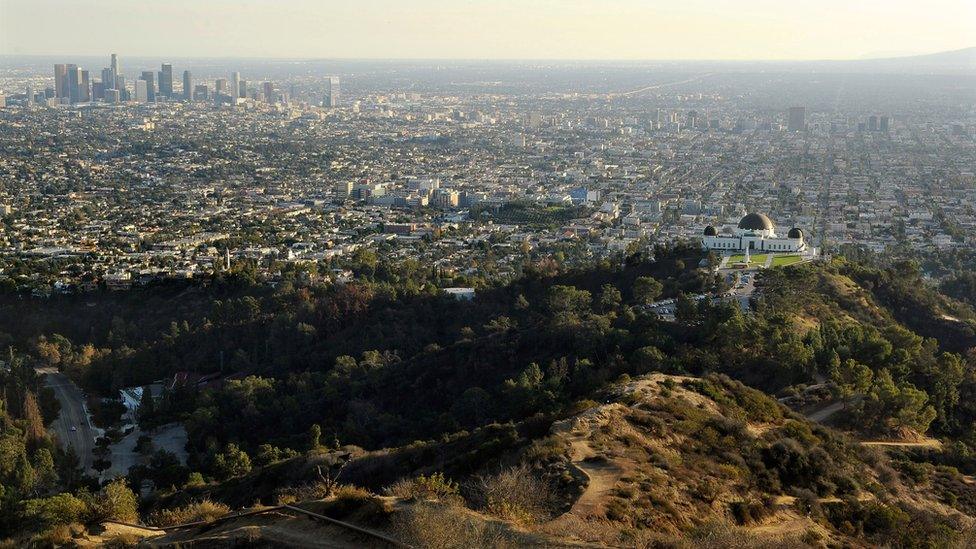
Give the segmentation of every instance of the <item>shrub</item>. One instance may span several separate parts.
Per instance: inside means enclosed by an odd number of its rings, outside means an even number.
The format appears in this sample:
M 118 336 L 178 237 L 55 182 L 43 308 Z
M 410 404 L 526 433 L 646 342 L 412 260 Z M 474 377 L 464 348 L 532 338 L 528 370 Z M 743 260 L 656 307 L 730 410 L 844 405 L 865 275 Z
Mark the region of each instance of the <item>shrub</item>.
M 96 520 L 102 520 L 109 519 L 126 522 L 134 522 L 138 520 L 138 502 L 135 494 L 128 486 L 122 477 L 109 483 L 96 497 Z
M 446 478 L 442 473 L 438 472 L 428 476 L 422 475 L 413 479 L 401 479 L 386 489 L 387 494 L 396 497 L 409 500 L 433 500 L 448 501 L 459 496 L 459 485 Z
M 527 466 L 523 465 L 504 470 L 494 475 L 475 477 L 466 487 L 471 499 L 476 506 L 493 515 L 522 524 L 528 524 L 548 517 L 551 513 L 554 505 L 552 492 L 548 484 L 534 475 Z
M 27 521 L 33 522 L 41 529 L 78 522 L 87 513 L 88 508 L 84 501 L 70 494 L 62 493 L 47 498 L 26 500 L 21 516 Z
M 514 548 L 520 545 L 513 535 L 505 531 L 498 525 L 477 520 L 455 506 L 432 502 L 417 502 L 409 508 L 395 515 L 392 520 L 393 531 L 399 539 L 415 547 L 422 547 L 428 549 L 451 549 L 473 547 L 489 547 L 501 549 Z
M 164 509 L 153 512 L 148 519 L 150 524 L 157 526 L 164 527 L 195 522 L 209 522 L 224 516 L 231 512 L 227 505 L 207 499 L 204 500 L 173 509 Z

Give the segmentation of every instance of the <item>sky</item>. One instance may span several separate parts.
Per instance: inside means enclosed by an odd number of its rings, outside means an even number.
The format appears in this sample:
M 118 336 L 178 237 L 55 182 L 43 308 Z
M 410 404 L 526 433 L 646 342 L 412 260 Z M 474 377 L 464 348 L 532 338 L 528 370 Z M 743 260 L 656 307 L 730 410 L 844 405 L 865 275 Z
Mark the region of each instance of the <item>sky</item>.
M 0 55 L 103 55 L 110 51 L 130 56 L 316 58 L 519 59 L 845 59 L 937 52 L 976 46 L 976 0 L 341 0 L 0 0 Z

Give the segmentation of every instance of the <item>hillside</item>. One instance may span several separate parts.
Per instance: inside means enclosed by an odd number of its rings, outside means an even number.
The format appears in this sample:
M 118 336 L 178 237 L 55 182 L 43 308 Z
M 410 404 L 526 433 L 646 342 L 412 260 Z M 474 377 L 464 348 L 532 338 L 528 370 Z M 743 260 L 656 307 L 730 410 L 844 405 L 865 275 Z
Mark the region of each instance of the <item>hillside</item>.
M 374 276 L 342 285 L 321 285 L 296 279 L 273 289 L 230 280 L 212 286 L 137 290 L 161 307 L 151 323 L 139 323 L 138 295 L 43 301 L 10 301 L 10 311 L 35 310 L 31 326 L 0 317 L 0 327 L 20 349 L 12 377 L 1 379 L 19 410 L 28 392 L 40 393 L 43 415 L 12 414 L 20 430 L 58 413 L 32 367 L 57 368 L 88 391 L 94 422 L 107 433 L 99 448 L 122 434 L 117 388 L 163 380 L 159 399 L 143 398 L 136 415 L 143 433 L 176 422 L 186 427 L 186 462 L 144 437 L 128 475 L 107 485 L 78 468 L 48 437 L 18 435 L 0 483 L 14 488 L 0 528 L 13 539 L 50 539 L 109 518 L 166 527 L 248 509 L 261 511 L 212 525 L 170 531 L 156 541 L 204 544 L 310 532 L 337 540 L 336 526 L 280 506 L 293 504 L 407 540 L 439 531 L 436 526 L 464 520 L 472 540 L 452 545 L 545 544 L 707 544 L 710 539 L 779 544 L 913 545 L 922 538 L 958 543 L 976 513 L 970 475 L 976 474 L 975 438 L 976 316 L 971 305 L 944 294 L 911 262 L 879 266 L 842 259 L 770 269 L 757 274 L 751 303 L 693 297 L 727 290 L 695 247 L 674 246 L 578 269 L 564 269 L 554 260 L 530 264 L 513 283 L 479 289 L 473 302 L 460 302 L 437 291 L 427 271 L 384 265 Z M 84 334 L 74 318 L 56 314 L 66 306 L 84 318 L 113 318 Z M 672 319 L 657 317 L 647 305 L 665 297 L 675 300 Z M 46 470 L 44 485 L 30 475 Z M 99 463 L 115 458 L 103 450 Z
M 492 545 L 497 546 L 622 546 L 737 547 L 890 544 L 901 546 L 960 543 L 976 523 L 974 517 L 943 503 L 976 499 L 976 486 L 947 469 L 930 471 L 925 483 L 874 448 L 862 446 L 843 434 L 812 424 L 758 392 L 722 377 L 701 378 L 653 374 L 609 387 L 606 402 L 554 422 L 540 438 L 524 438 L 477 472 L 454 480 L 411 473 L 418 480 L 395 483 L 375 495 L 361 490 L 341 489 L 338 496 L 293 503 L 298 507 L 363 526 L 418 546 L 432 547 Z M 242 541 L 269 546 L 343 547 L 387 545 L 288 510 L 274 510 L 205 526 L 172 530 L 142 540 L 150 547 L 234 546 Z M 262 490 L 261 470 L 234 481 L 249 486 L 255 499 L 273 506 L 324 489 L 310 472 L 312 463 L 328 463 L 331 453 L 313 453 L 276 466 L 280 482 L 271 492 Z M 173 498 L 233 498 L 233 487 L 215 485 Z M 364 452 L 352 458 L 348 471 L 378 458 L 377 453 Z M 486 499 L 477 488 L 498 484 L 507 488 Z M 544 497 L 527 497 L 521 490 L 547 486 Z M 505 463 L 519 472 L 515 479 L 507 477 Z M 448 444 L 439 448 L 444 454 L 459 451 Z M 448 524 L 465 524 L 459 531 L 444 527 Z M 410 451 L 393 448 L 379 456 Z

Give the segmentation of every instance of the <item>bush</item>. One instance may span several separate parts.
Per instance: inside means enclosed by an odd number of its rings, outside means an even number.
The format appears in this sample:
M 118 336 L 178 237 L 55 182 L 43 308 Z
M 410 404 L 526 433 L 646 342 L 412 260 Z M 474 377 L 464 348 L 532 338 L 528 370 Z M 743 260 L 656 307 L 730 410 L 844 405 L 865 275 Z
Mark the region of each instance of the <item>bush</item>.
M 459 488 L 457 483 L 450 481 L 441 472 L 426 476 L 422 475 L 413 479 L 403 479 L 386 488 L 386 494 L 396 497 L 409 500 L 432 500 L 447 501 L 459 497 Z
M 156 526 L 163 527 L 202 521 L 208 522 L 224 516 L 231 512 L 227 505 L 205 499 L 199 502 L 192 503 L 182 507 L 159 510 L 152 513 L 149 518 L 149 523 Z
M 110 519 L 125 522 L 134 522 L 139 519 L 138 510 L 138 502 L 136 496 L 122 477 L 109 483 L 96 497 L 96 520 L 103 520 Z
M 521 524 L 529 524 L 549 517 L 554 506 L 554 499 L 549 485 L 534 475 L 525 465 L 507 469 L 495 475 L 475 477 L 466 487 L 471 499 L 476 506 L 493 515 Z
M 22 516 L 25 521 L 34 522 L 41 530 L 80 521 L 87 512 L 88 508 L 85 502 L 71 494 L 63 493 L 41 499 L 33 499 L 25 501 Z
M 401 540 L 415 547 L 422 547 L 426 549 L 456 549 L 472 547 L 513 548 L 520 546 L 516 539 L 498 525 L 477 520 L 455 506 L 431 502 L 418 502 L 408 509 L 394 515 L 392 522 L 395 535 Z

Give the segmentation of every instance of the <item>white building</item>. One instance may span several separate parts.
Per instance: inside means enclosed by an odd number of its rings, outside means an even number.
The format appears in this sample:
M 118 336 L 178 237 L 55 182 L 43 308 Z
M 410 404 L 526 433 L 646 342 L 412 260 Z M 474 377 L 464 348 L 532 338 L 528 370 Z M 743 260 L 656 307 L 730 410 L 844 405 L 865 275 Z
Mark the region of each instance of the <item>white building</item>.
M 750 213 L 741 219 L 737 227 L 727 234 L 719 234 L 715 227 L 709 226 L 705 228 L 702 240 L 702 245 L 705 250 L 728 251 L 745 251 L 743 250 L 770 252 L 804 252 L 807 248 L 802 231 L 795 227 L 789 230 L 786 238 L 779 237 L 776 233 L 772 221 L 765 215 L 757 213 Z

